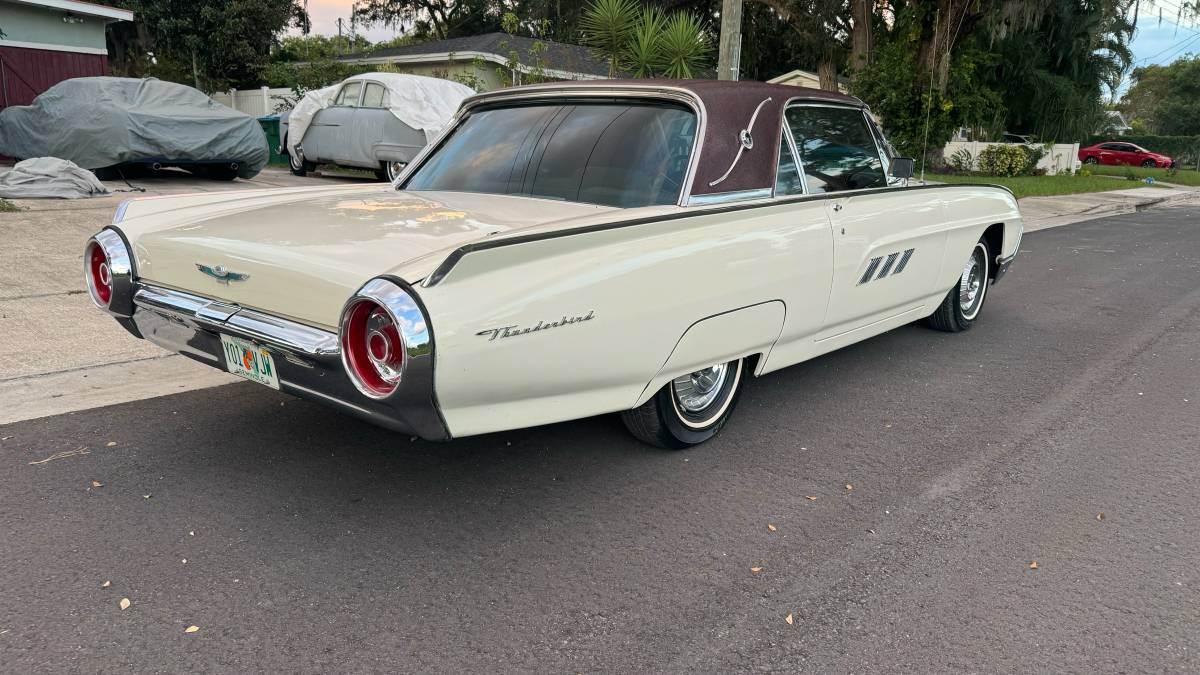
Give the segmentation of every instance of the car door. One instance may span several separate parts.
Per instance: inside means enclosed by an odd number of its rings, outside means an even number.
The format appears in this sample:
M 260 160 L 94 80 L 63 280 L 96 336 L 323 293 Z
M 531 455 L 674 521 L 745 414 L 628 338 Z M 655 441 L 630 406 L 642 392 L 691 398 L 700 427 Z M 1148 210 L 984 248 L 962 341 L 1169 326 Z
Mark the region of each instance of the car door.
M 360 105 L 354 109 L 352 121 L 349 125 L 346 133 L 343 162 L 348 165 L 379 169 L 379 160 L 376 156 L 374 145 L 378 142 L 389 119 L 396 120 L 387 107 L 387 90 L 381 83 L 367 80 L 363 82 L 363 90 Z
M 829 303 L 819 340 L 835 336 L 918 309 L 935 287 L 946 244 L 944 209 L 938 191 L 906 188 L 890 189 L 879 147 L 869 129 L 863 110 L 853 107 L 804 103 L 790 106 L 785 113 L 809 194 L 825 194 L 824 203 L 832 226 L 834 267 Z
M 310 128 L 303 140 L 303 149 L 306 160 L 316 162 L 344 162 L 349 155 L 345 147 L 347 136 L 352 128 L 353 116 L 362 92 L 362 81 L 345 82 L 335 97 L 332 105 L 322 110 L 316 115 Z
M 1123 164 L 1123 161 L 1120 144 L 1112 143 L 1100 144 L 1098 155 L 1100 164 L 1111 165 Z

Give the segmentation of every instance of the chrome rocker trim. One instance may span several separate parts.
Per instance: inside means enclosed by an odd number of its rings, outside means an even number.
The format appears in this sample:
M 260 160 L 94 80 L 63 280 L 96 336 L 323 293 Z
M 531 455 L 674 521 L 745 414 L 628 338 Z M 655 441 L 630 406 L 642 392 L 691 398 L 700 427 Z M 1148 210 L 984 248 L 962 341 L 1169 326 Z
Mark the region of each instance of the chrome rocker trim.
M 336 407 L 382 427 L 432 440 L 447 440 L 450 435 L 438 409 L 433 389 L 433 353 L 432 332 L 427 350 L 407 361 L 404 381 L 390 397 L 377 400 L 362 396 L 343 367 L 337 334 L 276 316 L 193 294 L 137 282 L 133 298 L 132 332 L 164 348 L 218 369 L 228 370 L 219 334 L 243 338 L 266 349 L 273 355 L 281 390 L 293 395 Z M 389 278 L 420 307 L 407 284 Z

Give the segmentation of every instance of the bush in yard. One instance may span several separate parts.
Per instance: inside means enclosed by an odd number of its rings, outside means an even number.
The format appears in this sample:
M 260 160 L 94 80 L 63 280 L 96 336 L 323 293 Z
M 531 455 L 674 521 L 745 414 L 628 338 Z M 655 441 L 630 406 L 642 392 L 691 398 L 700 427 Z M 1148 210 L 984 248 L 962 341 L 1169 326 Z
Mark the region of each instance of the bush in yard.
M 1046 146 L 1040 145 L 1027 145 L 1023 147 L 1027 155 L 1025 164 L 1022 170 L 1022 175 L 1039 175 L 1037 165 L 1040 160 L 1046 155 L 1048 151 Z M 1041 170 L 1041 175 L 1046 174 L 1045 170 Z
M 1029 154 L 1024 146 L 1013 144 L 995 144 L 989 146 L 980 152 L 978 159 L 979 170 L 983 173 L 988 175 L 1008 177 L 1017 176 L 1025 172 L 1028 161 Z
M 947 164 L 956 171 L 964 173 L 971 171 L 974 167 L 974 158 L 967 148 L 961 148 L 952 153 L 947 160 Z

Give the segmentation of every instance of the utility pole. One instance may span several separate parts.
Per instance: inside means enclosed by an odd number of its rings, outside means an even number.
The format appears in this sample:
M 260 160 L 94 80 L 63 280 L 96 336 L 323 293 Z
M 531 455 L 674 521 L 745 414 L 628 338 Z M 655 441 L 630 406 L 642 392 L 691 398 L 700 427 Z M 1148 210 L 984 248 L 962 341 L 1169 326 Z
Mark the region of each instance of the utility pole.
M 739 74 L 741 44 L 742 0 L 722 0 L 721 25 L 719 43 L 718 80 L 739 80 Z

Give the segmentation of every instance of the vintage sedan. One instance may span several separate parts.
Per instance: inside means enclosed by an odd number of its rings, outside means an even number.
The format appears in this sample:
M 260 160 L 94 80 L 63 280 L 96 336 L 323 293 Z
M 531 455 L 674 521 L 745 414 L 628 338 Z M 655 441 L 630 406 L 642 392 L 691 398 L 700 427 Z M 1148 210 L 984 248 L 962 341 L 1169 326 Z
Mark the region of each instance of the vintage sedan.
M 746 381 L 923 318 L 938 331 L 962 332 L 979 320 L 990 285 L 1002 277 L 1017 253 L 1023 229 L 1015 197 L 1003 188 L 984 185 L 906 185 L 913 161 L 895 157 L 861 101 L 848 96 L 781 85 L 703 81 L 597 81 L 520 87 L 473 96 L 462 105 L 451 126 L 409 166 L 396 184 L 234 192 L 128 201 L 85 248 L 85 278 L 93 300 L 133 334 L 206 364 L 425 439 L 446 439 L 619 412 L 633 435 L 656 446 L 681 448 L 709 440 L 727 423 Z

